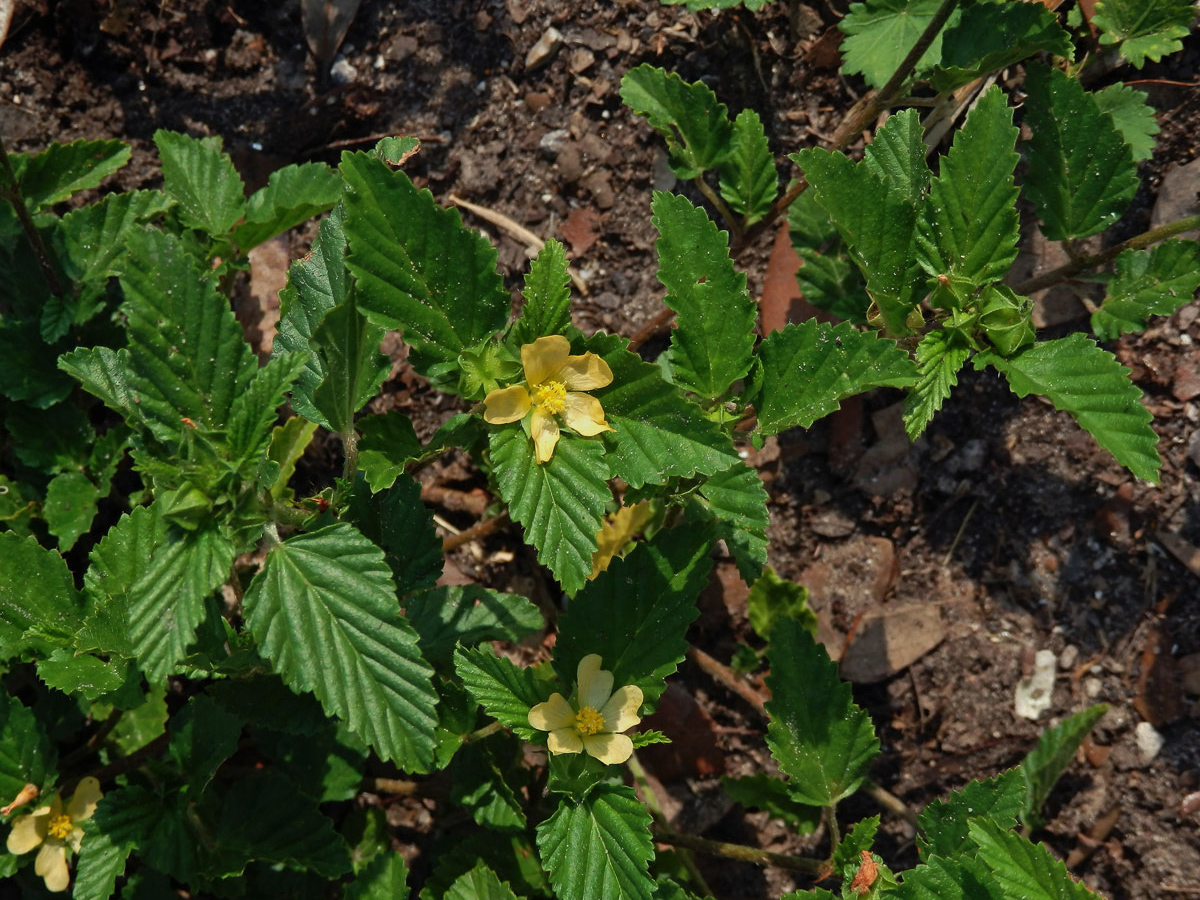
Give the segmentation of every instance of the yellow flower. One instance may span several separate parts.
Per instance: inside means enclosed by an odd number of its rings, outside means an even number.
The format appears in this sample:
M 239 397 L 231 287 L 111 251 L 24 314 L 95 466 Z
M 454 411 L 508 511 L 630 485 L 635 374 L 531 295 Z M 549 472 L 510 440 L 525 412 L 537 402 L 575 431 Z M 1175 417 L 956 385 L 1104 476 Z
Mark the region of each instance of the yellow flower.
M 547 747 L 552 754 L 572 754 L 585 752 L 606 764 L 621 764 L 629 758 L 633 750 L 632 739 L 621 733 L 640 722 L 639 710 L 643 701 L 642 690 L 635 686 L 624 686 L 613 692 L 613 674 L 601 668 L 601 656 L 590 653 L 580 661 L 577 671 L 577 708 L 572 706 L 561 694 L 555 693 L 545 702 L 535 705 L 528 714 L 528 721 L 533 728 L 549 732 Z
M 70 878 L 66 859 L 68 847 L 78 853 L 84 832 L 77 824 L 90 818 L 102 796 L 98 780 L 91 776 L 81 780 L 64 812 L 61 798 L 56 793 L 51 803 L 15 820 L 7 840 L 7 851 L 18 856 L 41 846 L 35 862 L 35 872 L 44 879 L 47 890 L 58 893 L 67 889 Z
M 560 433 L 558 417 L 577 434 L 590 437 L 612 429 L 605 420 L 603 408 L 598 400 L 582 392 L 608 386 L 612 381 L 612 371 L 602 358 L 591 352 L 572 356 L 568 339 L 560 334 L 538 338 L 520 349 L 526 384 L 493 390 L 486 396 L 484 418 L 490 424 L 505 424 L 519 421 L 532 412 L 530 426 L 538 464 L 551 460 Z
M 649 502 L 640 502 L 628 507 L 622 506 L 614 513 L 607 516 L 597 536 L 598 547 L 593 556 L 593 568 L 587 580 L 594 579 L 609 567 L 613 558 L 621 553 L 637 532 L 653 519 L 654 509 Z

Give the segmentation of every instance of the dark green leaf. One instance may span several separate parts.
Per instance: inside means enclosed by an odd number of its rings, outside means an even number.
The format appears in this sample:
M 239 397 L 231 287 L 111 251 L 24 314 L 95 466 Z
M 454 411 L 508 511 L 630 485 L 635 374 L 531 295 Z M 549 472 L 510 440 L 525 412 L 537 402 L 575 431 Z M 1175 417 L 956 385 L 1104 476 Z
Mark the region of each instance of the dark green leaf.
M 261 461 L 270 444 L 278 407 L 282 405 L 290 388 L 302 371 L 306 357 L 302 354 L 285 353 L 276 355 L 263 367 L 256 370 L 245 390 L 233 399 L 230 410 L 228 429 L 229 453 L 235 464 L 244 461 L 255 463 Z
M 835 871 L 841 871 L 847 866 L 859 866 L 862 862 L 862 852 L 871 850 L 880 821 L 880 816 L 876 815 L 861 820 L 854 825 L 842 838 L 835 849 L 833 862 Z
M 50 788 L 49 781 L 54 778 L 57 754 L 34 713 L 6 691 L 0 691 L 0 796 L 5 797 L 7 802 L 16 796 L 28 782 L 41 788 Z
M 1101 31 L 1100 44 L 1105 45 L 1119 43 L 1122 56 L 1137 68 L 1141 69 L 1146 60 L 1157 62 L 1163 57 L 1182 48 L 1181 38 L 1188 35 L 1195 16 L 1195 5 L 1189 0 L 1098 0 L 1091 23 Z
M 507 882 L 501 882 L 498 876 L 481 862 L 474 868 L 460 876 L 443 896 L 443 900 L 518 900 L 517 895 L 513 893 Z
M 837 26 L 847 35 L 841 47 L 844 62 L 841 70 L 846 74 L 861 73 L 867 82 L 876 89 L 883 87 L 915 44 L 941 4 L 941 0 L 868 0 L 851 4 L 848 15 Z M 942 53 L 944 28 L 918 62 L 916 69 L 918 75 L 937 63 Z M 956 10 L 945 27 L 953 27 L 961 14 Z
M 974 819 L 969 823 L 970 839 L 978 848 L 978 859 L 988 869 L 998 885 L 1004 898 L 1021 898 L 1025 900 L 1097 900 L 1097 896 L 1081 884 L 1073 880 L 1062 862 L 1051 855 L 1043 844 L 1035 844 L 984 819 Z
M 714 93 L 703 82 L 685 83 L 679 75 L 644 63 L 628 72 L 622 79 L 620 91 L 623 102 L 637 114 L 643 116 L 667 141 L 671 167 L 678 178 L 691 179 L 725 161 L 733 151 L 732 139 L 733 131 L 726 106 L 718 101 Z
M 128 237 L 144 221 L 164 212 L 172 206 L 172 200 L 160 191 L 141 190 L 107 195 L 99 202 L 70 212 L 63 216 L 59 233 L 63 244 L 62 262 L 68 276 L 75 282 L 101 282 L 119 272 Z
M 801 262 L 796 277 L 802 295 L 809 303 L 842 319 L 859 324 L 866 324 L 870 298 L 866 293 L 863 276 L 851 259 L 836 229 L 816 200 L 816 193 L 806 191 L 788 209 L 788 219 L 792 244 Z
M 907 900 L 1010 900 L 1011 895 L 1004 893 L 986 868 L 973 858 L 965 856 L 949 859 L 936 856 L 927 859 L 925 863 L 906 873 L 901 885 L 887 896 Z
M 37 212 L 67 199 L 80 191 L 98 186 L 103 179 L 123 167 L 130 160 L 131 152 L 130 146 L 118 140 L 96 141 L 80 140 L 65 144 L 53 144 L 28 160 L 19 176 L 20 189 L 26 205 L 31 212 Z
M 43 515 L 50 533 L 57 538 L 60 552 L 65 552 L 71 549 L 80 536 L 89 530 L 97 509 L 97 502 L 102 494 L 86 475 L 76 472 L 69 472 L 57 476 L 49 483 L 43 508 Z
M 485 641 L 501 640 L 515 642 L 546 627 L 544 617 L 535 604 L 520 595 L 490 590 L 474 585 L 440 587 L 414 594 L 405 600 L 407 617 L 419 636 L 424 657 L 437 666 L 449 662 L 456 646 L 473 647 Z
M 373 491 L 379 491 L 392 486 L 404 471 L 405 465 L 420 456 L 421 446 L 411 420 L 401 412 L 394 410 L 387 413 L 363 417 L 356 423 L 360 435 L 359 448 L 359 464 L 367 483 Z
M 1062 774 L 1073 760 L 1079 747 L 1093 727 L 1108 710 L 1108 705 L 1098 704 L 1073 715 L 1055 727 L 1047 729 L 1041 736 L 1037 745 L 1022 762 L 1018 770 L 1024 778 L 1025 794 L 1023 808 L 1019 811 L 1022 822 L 1037 827 L 1042 822 L 1041 811 L 1053 788 Z
M 1092 314 L 1091 325 L 1094 332 L 1104 340 L 1116 340 L 1121 334 L 1142 331 L 1151 315 L 1171 315 L 1180 307 L 1191 301 L 1200 283 L 1200 247 L 1195 240 L 1171 239 L 1150 249 L 1125 251 L 1118 256 L 1114 264 L 1115 274 L 1109 284 L 1103 304 Z
M 216 237 L 226 235 L 246 212 L 243 184 L 229 156 L 223 152 L 220 137 L 197 139 L 159 128 L 154 135 L 154 141 L 160 154 L 165 192 L 177 200 L 180 221 L 187 227 L 194 228 Z
M 864 151 L 863 162 L 866 168 L 882 179 L 890 192 L 912 204 L 920 203 L 929 186 L 930 174 L 926 159 L 927 148 L 923 139 L 923 129 L 916 109 L 902 110 L 889 117 L 883 127 L 879 129 L 874 140 Z
M 498 657 L 490 646 L 475 649 L 459 648 L 454 652 L 454 663 L 457 674 L 472 696 L 484 709 L 486 713 L 526 741 L 534 740 L 538 734 L 528 723 L 528 713 L 533 706 L 546 700 L 552 692 L 549 684 L 536 680 L 531 670 L 519 668 L 506 658 Z
M 769 523 L 767 504 L 768 496 L 756 470 L 740 461 L 733 466 L 708 478 L 697 489 L 698 497 L 696 502 L 716 525 L 717 537 L 725 541 L 744 581 L 751 583 L 758 579 L 766 562 L 767 552 L 766 529 Z
M 0 321 L 0 393 L 14 401 L 23 401 L 38 409 L 45 409 L 67 398 L 73 386 L 71 381 L 55 369 L 57 351 L 43 342 L 36 322 L 11 320 Z
M 58 634 L 65 640 L 78 628 L 82 617 L 81 599 L 66 564 L 59 553 L 42 548 L 34 537 L 22 537 L 11 531 L 0 532 L 0 661 L 6 661 L 28 649 L 46 652 L 54 646 L 41 638 L 25 638 L 28 629 L 36 629 L 40 635 Z
M 201 694 L 192 697 L 184 709 L 172 718 L 168 755 L 188 778 L 197 793 L 204 789 L 220 765 L 236 751 L 242 725 L 235 717 L 216 704 L 211 698 Z
M 245 221 L 234 229 L 233 238 L 241 250 L 245 251 L 333 207 L 341 197 L 342 183 L 336 171 L 323 163 L 313 162 L 286 166 L 271 173 L 267 184 L 249 197 L 245 209 Z
M 100 399 L 111 409 L 121 414 L 130 425 L 141 423 L 141 415 L 135 400 L 137 396 L 132 385 L 136 377 L 129 352 L 124 349 L 116 351 L 106 347 L 79 348 L 58 358 L 58 367 L 80 382 L 85 389 Z
M 1135 161 L 1147 159 L 1153 155 L 1155 144 L 1153 136 L 1160 132 L 1153 107 L 1147 103 L 1148 94 L 1118 82 L 1094 93 L 1093 96 L 1101 110 L 1111 115 L 1116 127 L 1130 147 Z
M 118 657 L 110 662 L 103 661 L 94 656 L 65 649 L 57 649 L 50 656 L 37 660 L 38 675 L 46 685 L 67 694 L 78 695 L 88 700 L 93 700 L 118 689 L 125 683 L 128 673 L 128 662 Z
M 521 832 L 526 828 L 526 821 L 520 797 L 508 779 L 525 771 L 516 764 L 522 753 L 520 741 L 509 736 L 504 738 L 467 743 L 454 758 L 449 773 L 451 779 L 450 798 L 452 802 L 467 809 L 477 824 L 495 831 Z
M 957 24 L 945 31 L 940 63 L 930 79 L 932 86 L 939 92 L 948 92 L 977 78 L 1008 67 L 1036 53 L 1044 52 L 1070 61 L 1073 57 L 1070 35 L 1060 26 L 1056 15 L 1040 3 L 981 2 L 973 5 Z
M 722 787 L 736 801 L 749 808 L 762 810 L 783 821 L 798 834 L 812 834 L 820 824 L 823 810 L 819 807 L 800 803 L 792 797 L 785 780 L 762 773 L 737 778 L 721 777 Z
M 269 486 L 271 496 L 277 500 L 289 500 L 294 496 L 287 484 L 295 471 L 296 465 L 308 446 L 318 426 L 298 416 L 290 417 L 283 425 L 274 427 L 267 454 L 269 459 L 280 467 L 274 484 Z
M 107 900 L 112 896 L 117 878 L 124 873 L 128 856 L 154 833 L 163 815 L 160 799 L 142 787 L 126 787 L 108 791 L 98 804 L 81 847 L 76 880 L 72 895 L 75 900 Z
M 345 434 L 353 430 L 354 414 L 375 396 L 390 370 L 390 361 L 379 349 L 385 330 L 371 323 L 360 312 L 352 291 L 349 297 L 339 305 L 328 311 L 312 336 L 310 347 L 320 359 L 324 373 L 323 381 L 311 393 L 312 404 L 322 415 L 322 423 L 335 432 Z
M 388 848 L 373 859 L 346 887 L 344 896 L 345 900 L 394 900 L 408 896 L 407 879 L 408 873 L 406 864 L 402 855 Z
M 400 597 L 434 585 L 443 570 L 442 542 L 435 529 L 432 514 L 421 501 L 419 483 L 405 475 L 390 488 L 373 496 L 359 483 L 351 493 L 347 513 L 349 520 L 368 538 L 382 549 L 395 581 Z
M 9 404 L 4 423 L 11 439 L 10 450 L 22 464 L 49 474 L 67 471 L 76 471 L 86 463 L 95 434 L 87 415 L 80 407 L 69 401 L 54 405 L 44 410 L 36 410 L 22 404 Z
M 1024 803 L 1025 783 L 1021 769 L 1015 768 L 986 781 L 973 781 L 945 799 L 932 801 L 917 817 L 921 833 L 917 841 L 923 857 L 927 859 L 932 856 L 956 859 L 968 852 L 970 845 L 968 837 L 968 819 L 982 817 L 1002 828 L 1009 828 L 1016 824 Z
M 778 190 L 778 174 L 760 118 L 754 110 L 747 108 L 741 111 L 734 122 L 732 141 L 732 154 L 719 168 L 719 183 L 721 194 L 732 210 L 743 217 L 744 224 L 751 225 L 769 212 Z
M 905 426 L 910 440 L 915 440 L 925 429 L 957 383 L 957 374 L 970 355 L 971 349 L 961 332 L 943 329 L 936 329 L 924 335 L 915 349 L 918 380 L 905 397 Z

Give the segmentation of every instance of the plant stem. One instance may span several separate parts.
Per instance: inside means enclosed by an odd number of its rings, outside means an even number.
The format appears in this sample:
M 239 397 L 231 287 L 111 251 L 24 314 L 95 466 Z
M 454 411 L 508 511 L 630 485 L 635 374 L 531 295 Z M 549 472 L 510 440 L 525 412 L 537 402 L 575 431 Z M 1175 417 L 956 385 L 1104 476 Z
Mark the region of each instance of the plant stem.
M 828 874 L 828 861 L 808 858 L 791 856 L 744 845 L 711 840 L 695 836 L 682 834 L 665 829 L 655 827 L 651 829 L 654 841 L 695 850 L 717 856 L 765 866 L 772 866 L 819 876 Z
M 468 743 L 483 739 L 502 730 L 504 726 L 498 721 L 493 721 L 487 725 L 461 737 L 462 744 Z
M 1107 263 L 1128 249 L 1141 249 L 1181 233 L 1200 228 L 1200 215 L 1193 215 L 1148 230 L 1125 241 L 1094 254 L 1081 256 L 1063 265 L 1013 286 L 1013 290 L 1018 294 L 1027 295 L 1067 279 L 1081 271 Z
M 836 804 L 832 804 L 825 809 L 826 824 L 830 839 L 830 848 L 829 863 L 831 867 L 841 838 L 836 815 Z
M 344 455 L 343 479 L 348 482 L 352 482 L 357 469 L 358 449 L 358 434 L 352 425 L 347 431 L 339 434 L 343 445 Z
M 742 239 L 742 231 L 737 218 L 720 196 L 708 183 L 701 174 L 692 179 L 702 194 L 708 199 L 728 226 L 731 237 L 731 245 L 739 245 Z
M 57 297 L 62 298 L 65 292 L 52 263 L 52 257 L 41 236 L 24 201 L 2 137 L 0 137 L 0 164 L 4 168 L 5 180 L 0 187 L 0 195 L 11 203 L 31 245 L 45 279 L 52 294 Z
M 443 540 L 442 552 L 448 552 L 474 540 L 488 535 L 510 520 L 507 512 L 503 512 L 491 518 L 483 520 L 457 534 L 450 535 Z
M 626 764 L 640 787 L 643 800 L 652 817 L 654 825 L 667 830 L 669 825 L 661 807 L 657 794 L 651 785 L 635 752 L 631 755 Z M 681 847 L 678 854 L 680 860 L 688 872 L 693 885 L 702 894 L 713 896 L 713 893 L 696 864 L 691 852 L 686 848 Z

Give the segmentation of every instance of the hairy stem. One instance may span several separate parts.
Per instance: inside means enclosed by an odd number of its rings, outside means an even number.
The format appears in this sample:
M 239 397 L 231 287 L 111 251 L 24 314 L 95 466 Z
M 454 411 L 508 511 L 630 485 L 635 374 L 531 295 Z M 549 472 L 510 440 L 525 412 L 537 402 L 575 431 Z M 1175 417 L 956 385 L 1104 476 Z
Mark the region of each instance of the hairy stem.
M 0 196 L 10 202 L 32 247 L 40 268 L 51 292 L 55 296 L 61 298 L 66 294 L 52 262 L 52 257 L 41 236 L 24 201 L 2 137 L 0 137 L 0 163 L 4 171 L 4 180 L 0 187 Z
M 701 192 L 712 204 L 729 228 L 732 245 L 740 244 L 742 237 L 742 231 L 738 219 L 719 195 L 703 177 L 703 175 L 698 175 L 693 181 Z
M 682 834 L 658 827 L 652 827 L 652 836 L 655 841 L 723 857 L 765 866 L 772 866 L 819 876 L 827 875 L 829 870 L 827 861 L 808 858 L 791 856 L 744 845 L 711 840 L 695 836 Z

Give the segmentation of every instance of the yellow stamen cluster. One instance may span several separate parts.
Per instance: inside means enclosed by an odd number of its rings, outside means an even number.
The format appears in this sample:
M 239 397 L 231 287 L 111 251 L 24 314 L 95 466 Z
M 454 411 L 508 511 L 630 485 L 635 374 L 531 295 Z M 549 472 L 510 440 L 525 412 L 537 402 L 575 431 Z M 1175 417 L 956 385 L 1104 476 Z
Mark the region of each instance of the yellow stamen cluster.
M 64 840 L 71 835 L 73 828 L 73 824 L 69 815 L 63 814 L 51 817 L 47 827 L 47 834 L 51 837 L 60 840 Z
M 575 726 L 580 736 L 588 736 L 600 733 L 604 730 L 605 724 L 604 716 L 591 706 L 582 706 L 576 714 Z
M 544 413 L 551 415 L 558 415 L 565 409 L 567 391 L 565 385 L 558 381 L 547 381 L 535 389 L 533 400 L 535 406 Z

